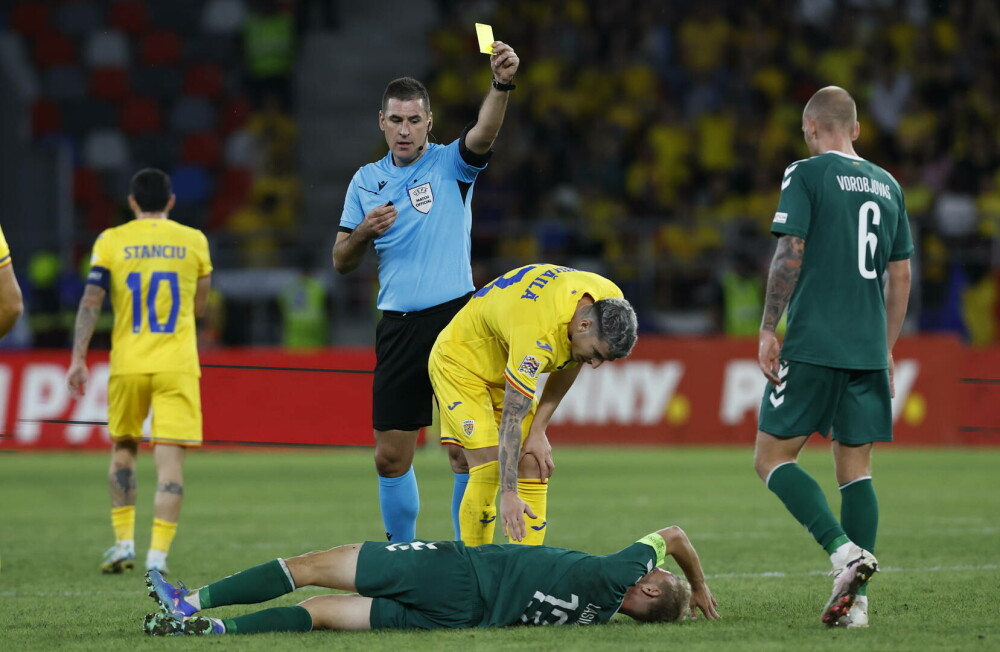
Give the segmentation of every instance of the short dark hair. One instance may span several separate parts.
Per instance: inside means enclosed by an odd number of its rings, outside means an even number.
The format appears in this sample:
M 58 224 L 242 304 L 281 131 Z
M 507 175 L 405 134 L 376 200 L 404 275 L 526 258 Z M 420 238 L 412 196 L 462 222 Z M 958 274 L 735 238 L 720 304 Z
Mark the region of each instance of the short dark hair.
M 130 193 L 142 212 L 155 213 L 165 211 L 172 193 L 172 189 L 169 176 L 159 169 L 147 168 L 136 173 L 132 178 L 130 184 Z
M 599 340 L 606 341 L 609 346 L 609 352 L 612 359 L 619 359 L 627 357 L 631 352 L 637 339 L 637 320 L 635 312 L 627 300 L 616 298 L 609 298 L 597 301 L 592 305 L 593 315 L 593 322 L 596 326 L 596 334 Z
M 391 81 L 386 87 L 383 96 L 381 104 L 381 110 L 385 113 L 389 99 L 396 99 L 404 101 L 417 99 L 422 100 L 425 111 L 430 113 L 430 100 L 428 92 L 425 86 L 419 81 L 410 77 L 403 77 Z

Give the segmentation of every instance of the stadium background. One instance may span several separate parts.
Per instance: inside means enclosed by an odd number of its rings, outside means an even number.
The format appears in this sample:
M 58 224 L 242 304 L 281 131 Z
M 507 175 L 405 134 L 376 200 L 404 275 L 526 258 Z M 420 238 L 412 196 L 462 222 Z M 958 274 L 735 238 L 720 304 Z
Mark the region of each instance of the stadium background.
M 19 445 L 101 443 L 103 433 L 56 432 L 26 420 L 98 420 L 101 404 L 76 405 L 58 385 L 59 357 L 36 352 L 67 348 L 90 249 L 99 231 L 130 218 L 124 199 L 130 174 L 147 165 L 170 172 L 179 201 L 172 218 L 207 231 L 216 267 L 210 311 L 199 332 L 203 353 L 238 365 L 236 349 L 268 347 L 271 366 L 336 368 L 343 355 L 355 371 L 370 368 L 355 358 L 373 342 L 376 283 L 374 255 L 352 274 L 337 277 L 328 262 L 347 183 L 357 166 L 381 156 L 385 145 L 374 119 L 385 81 L 405 74 L 424 79 L 431 93 L 436 138 L 448 143 L 475 114 L 490 78 L 486 57 L 477 53 L 472 22 L 490 22 L 498 38 L 513 44 L 523 63 L 494 158 L 475 186 L 473 256 L 477 286 L 514 266 L 543 259 L 607 274 L 621 285 L 639 313 L 643 347 L 606 385 L 633 387 L 638 394 L 607 408 L 594 407 L 606 393 L 598 380 L 577 391 L 578 414 L 563 413 L 579 441 L 599 440 L 617 425 L 639 428 L 649 442 L 746 441 L 752 429 L 754 401 L 731 403 L 727 387 L 758 394 L 763 382 L 750 365 L 772 239 L 767 233 L 784 165 L 807 154 L 800 136 L 801 105 L 819 86 L 837 83 L 856 94 L 863 128 L 857 150 L 891 171 L 905 188 L 917 248 L 912 299 L 902 346 L 915 363 L 914 381 L 895 406 L 904 442 L 996 443 L 997 417 L 991 407 L 1000 313 L 1000 101 L 995 73 L 1000 63 L 1000 11 L 994 3 L 867 0 L 734 3 L 588 2 L 391 2 L 367 6 L 349 2 L 292 0 L 75 0 L 36 2 L 7 0 L 0 15 L 0 127 L 3 131 L 0 213 L 26 300 L 26 315 L 5 341 L 1 422 Z M 232 381 L 288 388 L 276 403 L 296 397 L 315 412 L 313 431 L 299 440 L 367 443 L 366 427 L 345 441 L 341 434 L 366 420 L 357 400 L 342 403 L 357 418 L 324 435 L 325 396 L 364 395 L 365 374 L 340 375 L 311 395 L 262 371 L 206 375 L 206 392 L 227 396 Z M 269 439 L 262 422 L 252 436 L 227 413 L 225 440 Z M 106 311 L 92 348 L 107 348 L 111 317 Z
M 0 0 L 0 216 L 29 311 L 0 346 L 0 576 L 0 648 L 134 650 L 148 603 L 137 575 L 98 577 L 96 563 L 108 540 L 102 351 L 92 352 L 93 390 L 83 402 L 69 399 L 64 382 L 71 328 L 89 250 L 99 230 L 123 220 L 127 179 L 139 166 L 156 165 L 171 173 L 180 202 L 173 218 L 206 229 L 216 266 L 212 312 L 201 330 L 207 446 L 186 464 L 187 501 L 170 567 L 192 587 L 276 556 L 382 536 L 369 449 L 229 452 L 226 442 L 369 443 L 368 409 L 375 294 L 374 260 L 349 276 L 335 276 L 328 263 L 346 186 L 356 168 L 386 151 L 374 117 L 386 81 L 408 73 L 430 87 L 438 140 L 448 142 L 472 116 L 488 84 L 487 59 L 476 52 L 472 23 L 487 22 L 521 54 L 522 66 L 493 161 L 475 186 L 473 234 L 477 284 L 519 263 L 546 260 L 604 272 L 622 285 L 643 320 L 637 356 L 583 376 L 552 430 L 558 468 L 550 490 L 551 544 L 604 553 L 667 523 L 682 524 L 698 547 L 725 620 L 666 628 L 627 626 L 465 632 L 344 634 L 211 641 L 243 650 L 306 649 L 660 649 L 666 644 L 692 650 L 993 649 L 1000 637 L 995 611 L 1000 500 L 996 483 L 1000 352 L 997 317 L 1000 114 L 1000 11 L 992 0 L 805 0 L 737 2 L 458 2 L 422 0 L 258 2 L 249 0 Z M 871 630 L 827 633 L 815 618 L 829 588 L 822 553 L 753 475 L 750 445 L 762 381 L 754 359 L 759 297 L 774 243 L 766 233 L 785 164 L 806 155 L 799 129 L 800 108 L 816 87 L 840 83 L 857 97 L 863 126 L 858 152 L 890 170 L 905 187 L 917 246 L 912 303 L 899 351 L 901 394 L 894 407 L 899 442 L 943 447 L 884 446 L 875 461 L 883 519 Z M 448 537 L 451 482 L 441 450 L 429 445 L 416 454 L 422 492 L 421 537 Z M 819 442 L 801 457 L 837 505 L 831 459 Z M 138 522 L 151 518 L 152 455 L 140 455 Z M 106 348 L 110 314 L 93 345 Z

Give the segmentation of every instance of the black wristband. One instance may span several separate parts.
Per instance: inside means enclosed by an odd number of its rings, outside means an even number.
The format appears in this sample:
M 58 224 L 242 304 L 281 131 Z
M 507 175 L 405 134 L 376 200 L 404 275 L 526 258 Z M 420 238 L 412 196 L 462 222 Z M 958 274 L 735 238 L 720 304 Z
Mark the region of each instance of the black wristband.
M 492 87 L 497 90 L 507 92 L 515 89 L 517 87 L 512 83 L 508 83 L 506 84 L 498 82 L 495 78 L 492 81 Z

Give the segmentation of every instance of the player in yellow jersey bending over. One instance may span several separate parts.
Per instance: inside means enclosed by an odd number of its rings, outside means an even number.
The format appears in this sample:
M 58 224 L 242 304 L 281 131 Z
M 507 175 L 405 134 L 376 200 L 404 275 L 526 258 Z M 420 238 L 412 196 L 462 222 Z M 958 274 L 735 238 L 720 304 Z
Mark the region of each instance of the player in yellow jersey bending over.
M 441 443 L 464 447 L 470 475 L 460 510 L 461 540 L 470 546 L 492 542 L 497 514 L 497 490 L 501 492 L 499 512 L 504 531 L 511 541 L 537 545 L 543 543 L 546 524 L 547 480 L 554 466 L 545 430 L 552 414 L 577 377 L 583 363 L 596 368 L 604 362 L 627 357 L 636 342 L 636 315 L 616 284 L 596 274 L 548 264 L 532 264 L 511 271 L 480 289 L 439 335 L 430 355 L 429 372 L 442 417 Z M 535 397 L 539 374 L 551 372 L 539 401 Z
M 159 170 L 145 169 L 133 176 L 128 202 L 136 219 L 105 231 L 97 238 L 92 255 L 91 269 L 77 315 L 72 360 L 67 379 L 71 394 L 82 395 L 88 380 L 86 353 L 105 295 L 110 292 L 114 315 L 108 391 L 108 426 L 113 442 L 109 480 L 116 544 L 106 552 L 101 568 L 104 573 L 118 573 L 133 568 L 136 489 L 135 465 L 142 425 L 152 405 L 153 410 L 152 437 L 158 480 L 155 496 L 152 537 L 146 561 L 146 569 L 165 571 L 167 555 L 175 533 L 183 497 L 183 464 L 186 448 L 203 442 L 195 316 L 202 315 L 207 305 L 212 267 L 206 238 L 202 232 L 167 219 L 175 201 L 168 176 Z

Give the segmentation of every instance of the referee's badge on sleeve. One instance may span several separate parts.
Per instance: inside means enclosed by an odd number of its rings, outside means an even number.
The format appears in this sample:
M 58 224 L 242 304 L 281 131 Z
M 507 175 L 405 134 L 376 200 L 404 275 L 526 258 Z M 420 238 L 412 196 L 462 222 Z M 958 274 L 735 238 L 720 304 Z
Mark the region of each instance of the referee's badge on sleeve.
M 434 201 L 433 192 L 430 183 L 428 182 L 415 187 L 408 189 L 409 198 L 413 207 L 422 214 L 426 214 L 430 211 Z

